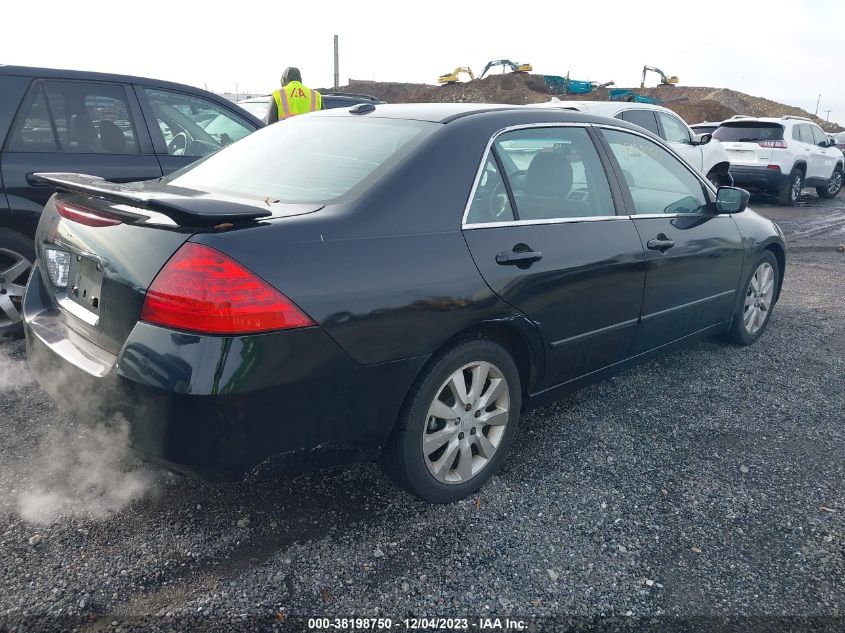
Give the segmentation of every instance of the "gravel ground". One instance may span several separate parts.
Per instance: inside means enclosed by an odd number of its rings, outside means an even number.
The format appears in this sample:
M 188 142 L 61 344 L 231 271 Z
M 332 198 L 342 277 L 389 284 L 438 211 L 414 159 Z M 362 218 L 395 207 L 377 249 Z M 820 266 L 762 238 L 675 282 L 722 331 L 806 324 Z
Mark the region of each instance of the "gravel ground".
M 782 299 L 762 340 L 749 348 L 734 348 L 709 339 L 683 348 L 526 416 L 502 471 L 476 497 L 447 506 L 428 506 L 396 490 L 373 465 L 360 465 L 274 481 L 220 483 L 140 465 L 121 452 L 119 432 L 78 428 L 26 375 L 22 342 L 0 341 L 0 631 L 67 630 L 96 631 L 305 629 L 304 617 L 390 617 L 396 623 L 409 616 L 468 617 L 471 630 L 478 630 L 478 616 L 524 620 L 535 630 L 565 630 L 567 626 L 634 629 L 733 626 L 743 630 L 831 629 L 844 626 L 845 607 L 845 304 L 842 300 L 845 254 L 802 252 L 792 257 Z

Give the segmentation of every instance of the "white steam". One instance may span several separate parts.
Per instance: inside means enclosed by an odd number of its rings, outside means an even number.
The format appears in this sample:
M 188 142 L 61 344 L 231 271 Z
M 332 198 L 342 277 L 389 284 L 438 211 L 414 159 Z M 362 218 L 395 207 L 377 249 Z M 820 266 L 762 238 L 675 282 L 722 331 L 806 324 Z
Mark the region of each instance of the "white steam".
M 17 510 L 21 517 L 33 523 L 50 524 L 67 517 L 103 519 L 143 496 L 154 482 L 151 473 L 135 465 L 129 450 L 129 425 L 125 420 L 117 419 L 104 423 L 52 429 L 43 439 L 25 477 L 27 481 L 23 491 L 17 497 Z
M 24 361 L 17 361 L 9 358 L 0 350 L 0 393 L 21 388 L 27 386 L 33 382 L 32 376 L 28 370 Z

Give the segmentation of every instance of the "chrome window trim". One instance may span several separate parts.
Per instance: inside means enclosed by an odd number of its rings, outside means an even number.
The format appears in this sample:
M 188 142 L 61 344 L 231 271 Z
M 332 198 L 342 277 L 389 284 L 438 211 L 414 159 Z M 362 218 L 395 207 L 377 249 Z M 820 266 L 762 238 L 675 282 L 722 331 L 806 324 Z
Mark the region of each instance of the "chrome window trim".
M 572 122 L 541 122 L 543 123 L 521 124 L 505 127 L 495 132 L 488 141 L 484 151 L 462 216 L 461 229 L 483 228 L 509 226 L 517 226 L 531 224 L 553 224 L 571 222 L 591 221 L 626 218 L 613 213 L 613 215 L 589 216 L 577 218 L 559 218 L 535 220 L 518 220 L 490 223 L 468 223 L 467 218 L 485 166 L 491 151 L 492 146 L 500 135 L 508 132 L 527 129 L 544 128 L 580 128 L 587 129 L 594 126 L 588 123 Z
M 716 189 L 711 183 L 693 168 L 664 140 L 652 138 L 650 134 L 607 123 L 596 124 L 572 122 L 542 122 L 544 123 L 522 124 L 505 127 L 494 133 L 488 141 L 483 154 L 463 213 L 461 226 L 462 230 L 532 225 L 573 223 L 595 221 L 690 217 L 711 217 L 730 216 L 734 214 L 694 213 L 656 214 L 622 214 L 529 220 L 517 220 L 498 222 L 476 223 L 467 223 L 467 217 L 482 174 L 493 144 L 501 134 L 516 130 L 552 127 L 557 128 L 568 127 L 606 129 L 634 134 L 654 143 L 676 157 L 683 167 L 687 169 L 706 189 L 715 195 Z
M 468 229 L 499 228 L 503 227 L 556 224 L 589 222 L 623 220 L 628 220 L 633 216 L 623 215 L 614 215 L 612 216 L 586 216 L 566 218 L 537 219 L 531 220 L 518 220 L 498 222 L 476 223 L 463 224 L 461 228 Z

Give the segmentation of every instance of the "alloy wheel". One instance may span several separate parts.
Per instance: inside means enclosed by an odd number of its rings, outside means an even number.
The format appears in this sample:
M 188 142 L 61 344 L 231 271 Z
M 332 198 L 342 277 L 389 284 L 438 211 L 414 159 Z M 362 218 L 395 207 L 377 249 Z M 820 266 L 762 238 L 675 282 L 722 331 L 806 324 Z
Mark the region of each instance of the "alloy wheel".
M 841 171 L 837 170 L 834 173 L 828 185 L 828 191 L 831 196 L 834 196 L 838 193 L 842 186 L 843 179 L 843 175 Z
M 790 197 L 793 202 L 797 202 L 800 196 L 801 191 L 803 188 L 803 182 L 802 178 L 800 174 L 796 174 L 792 182 L 790 192 Z
M 743 321 L 746 332 L 751 335 L 756 334 L 764 324 L 769 311 L 771 310 L 774 293 L 774 269 L 768 262 L 763 262 L 755 271 L 749 283 L 744 304 Z
M 510 416 L 510 391 L 508 383 L 500 369 L 491 363 L 484 361 L 477 361 L 465 365 L 451 374 L 439 389 L 429 408 L 422 439 L 422 448 L 426 465 L 432 476 L 442 483 L 451 484 L 463 484 L 477 475 L 492 459 L 502 441 Z
M 33 264 L 25 256 L 12 250 L 0 248 L 0 333 L 18 324 L 21 319 L 21 308 L 27 280 Z

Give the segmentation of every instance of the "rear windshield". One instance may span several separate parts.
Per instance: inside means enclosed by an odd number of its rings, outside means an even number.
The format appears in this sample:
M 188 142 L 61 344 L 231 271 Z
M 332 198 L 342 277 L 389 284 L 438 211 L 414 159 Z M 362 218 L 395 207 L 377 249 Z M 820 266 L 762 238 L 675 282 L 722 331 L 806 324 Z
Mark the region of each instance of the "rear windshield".
M 783 140 L 784 127 L 776 123 L 764 122 L 743 122 L 741 123 L 724 123 L 713 133 L 713 137 L 721 141 L 736 142 L 753 142 L 767 140 Z
M 269 201 L 328 204 L 352 197 L 387 169 L 396 163 L 440 125 L 429 122 L 351 117 L 300 116 L 276 123 L 252 134 L 186 169 L 164 179 L 167 184 L 203 191 Z

